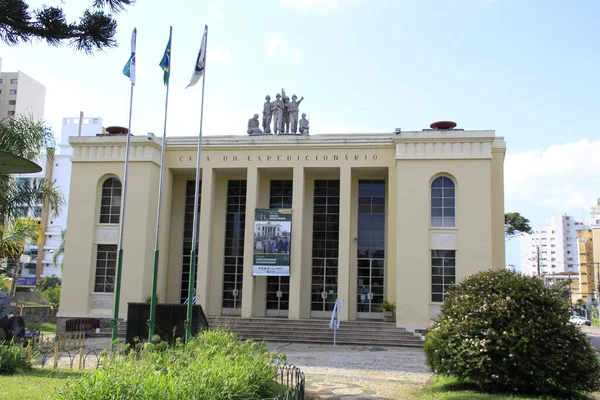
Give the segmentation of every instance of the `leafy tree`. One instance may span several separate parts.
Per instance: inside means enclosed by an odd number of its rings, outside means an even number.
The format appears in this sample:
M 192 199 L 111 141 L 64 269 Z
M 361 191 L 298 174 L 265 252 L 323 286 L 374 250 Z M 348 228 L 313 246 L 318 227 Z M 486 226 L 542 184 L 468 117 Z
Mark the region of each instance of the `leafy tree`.
M 481 272 L 470 276 L 448 290 L 439 320 L 429 329 L 424 347 L 427 363 L 437 374 L 452 375 L 462 380 L 474 382 L 484 389 L 514 392 L 530 392 L 547 393 L 555 391 L 573 391 L 594 392 L 600 390 L 600 363 L 584 332 L 570 322 L 568 305 L 553 288 L 547 288 L 539 278 L 517 274 L 506 270 Z
M 53 276 L 40 278 L 37 284 L 38 287 L 41 292 L 43 292 L 55 287 L 61 285 L 61 280 L 55 275 L 51 275 Z
M 56 215 L 64 203 L 64 198 L 61 192 L 53 183 L 42 178 L 38 179 L 18 179 L 14 175 L 0 174 L 0 225 L 6 225 L 10 220 L 23 216 L 23 210 L 32 209 L 40 203 Z M 54 153 L 55 142 L 52 132 L 40 121 L 35 121 L 30 117 L 16 116 L 0 120 L 0 149 L 28 159 L 33 160 L 45 155 L 51 158 Z M 0 0 L 0 9 L 2 0 Z
M 505 237 L 509 240 L 524 233 L 530 234 L 532 229 L 529 225 L 529 220 L 516 211 L 511 213 L 505 213 Z
M 91 53 L 96 50 L 115 47 L 117 44 L 114 38 L 116 32 L 117 24 L 111 14 L 107 14 L 103 11 L 106 7 L 115 14 L 121 12 L 128 6 L 134 4 L 135 0 L 93 0 L 91 7 L 85 10 L 78 22 L 68 22 L 62 7 L 44 5 L 36 9 L 31 9 L 25 0 L 0 0 L 0 40 L 10 45 L 16 45 L 22 42 L 30 42 L 34 39 L 44 40 L 49 44 L 55 46 L 66 42 L 77 50 Z
M 55 313 L 58 311 L 60 300 L 61 287 L 59 284 L 58 286 L 54 286 L 42 292 L 42 297 L 46 300 L 47 300 L 50 305 Z

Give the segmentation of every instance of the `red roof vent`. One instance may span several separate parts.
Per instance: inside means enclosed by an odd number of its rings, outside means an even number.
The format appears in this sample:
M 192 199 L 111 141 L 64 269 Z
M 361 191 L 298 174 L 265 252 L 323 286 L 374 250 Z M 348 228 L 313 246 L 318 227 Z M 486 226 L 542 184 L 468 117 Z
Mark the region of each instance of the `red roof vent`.
M 445 130 L 449 130 L 454 128 L 458 125 L 454 122 L 450 121 L 439 121 L 431 124 L 430 127 L 433 129 Z
M 128 128 L 119 126 L 109 126 L 111 127 L 107 127 L 106 130 L 109 134 L 127 134 L 128 132 Z

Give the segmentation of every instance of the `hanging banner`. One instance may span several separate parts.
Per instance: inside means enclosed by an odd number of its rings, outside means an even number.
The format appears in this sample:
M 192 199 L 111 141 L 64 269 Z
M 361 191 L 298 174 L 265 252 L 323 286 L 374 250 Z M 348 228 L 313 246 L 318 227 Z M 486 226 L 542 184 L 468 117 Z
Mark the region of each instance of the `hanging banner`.
M 291 226 L 291 209 L 255 209 L 255 216 L 254 242 L 253 273 L 254 276 L 290 276 Z

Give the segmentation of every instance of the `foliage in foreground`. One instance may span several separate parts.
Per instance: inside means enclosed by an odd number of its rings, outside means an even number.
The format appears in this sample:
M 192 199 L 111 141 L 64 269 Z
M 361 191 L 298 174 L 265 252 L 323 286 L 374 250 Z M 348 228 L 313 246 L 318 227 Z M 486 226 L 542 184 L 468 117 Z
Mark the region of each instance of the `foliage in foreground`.
M 600 366 L 594 351 L 583 332 L 568 321 L 569 316 L 568 305 L 553 289 L 546 287 L 537 277 L 528 277 L 502 270 L 498 271 L 486 271 L 470 276 L 449 290 L 439 319 L 429 331 L 424 347 L 427 363 L 435 373 L 455 376 L 462 380 L 469 380 L 483 388 L 519 392 L 547 393 L 555 390 L 592 392 L 600 390 Z
M 58 391 L 54 398 L 64 400 L 84 399 L 88 400 L 163 399 L 260 399 L 269 396 L 280 356 L 269 352 L 264 344 L 251 341 L 239 342 L 235 334 L 222 331 L 206 331 L 186 345 L 179 343 L 169 347 L 166 343 L 140 345 L 140 348 L 127 354 L 107 360 L 103 367 L 75 381 L 71 381 Z
M 461 381 L 455 377 L 438 375 L 433 378 L 431 386 L 425 392 L 421 393 L 419 398 L 430 400 L 468 400 L 472 399 L 482 400 L 527 399 L 544 400 L 561 399 L 584 400 L 593 400 L 593 398 L 580 394 L 571 392 L 557 391 L 544 396 L 536 395 L 511 394 L 505 393 L 483 393 L 478 385 L 469 382 Z
M 31 364 L 27 359 L 26 350 L 21 346 L 17 344 L 9 344 L 0 342 L 0 375 L 11 375 L 20 372 L 31 370 Z

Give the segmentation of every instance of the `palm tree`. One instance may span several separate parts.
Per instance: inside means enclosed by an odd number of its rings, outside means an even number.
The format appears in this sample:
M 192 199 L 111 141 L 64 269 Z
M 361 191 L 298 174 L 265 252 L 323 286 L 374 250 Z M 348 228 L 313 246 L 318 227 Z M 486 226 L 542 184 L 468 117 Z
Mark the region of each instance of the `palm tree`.
M 58 247 L 55 251 L 53 257 L 53 264 L 57 267 L 59 267 L 58 262 L 58 258 L 62 255 L 64 255 L 65 247 L 65 242 L 66 230 L 61 230 L 61 241 Z M 60 265 L 61 271 L 62 269 L 62 259 Z
M 50 210 L 53 215 L 57 214 L 64 202 L 64 198 L 61 192 L 53 183 L 42 178 L 36 179 L 18 179 L 14 175 L 0 174 L 0 225 L 4 226 L 12 219 L 22 216 L 24 209 L 29 210 L 40 204 Z M 0 120 L 0 149 L 30 160 L 34 160 L 45 155 L 51 159 L 54 153 L 55 143 L 52 131 L 44 125 L 42 121 L 35 121 L 31 118 L 19 115 Z
M 18 218 L 11 221 L 0 226 L 0 259 L 16 260 L 21 253 L 22 255 L 25 246 L 32 242 L 36 243 L 40 236 L 39 222 L 32 217 L 26 217 L 24 218 Z

